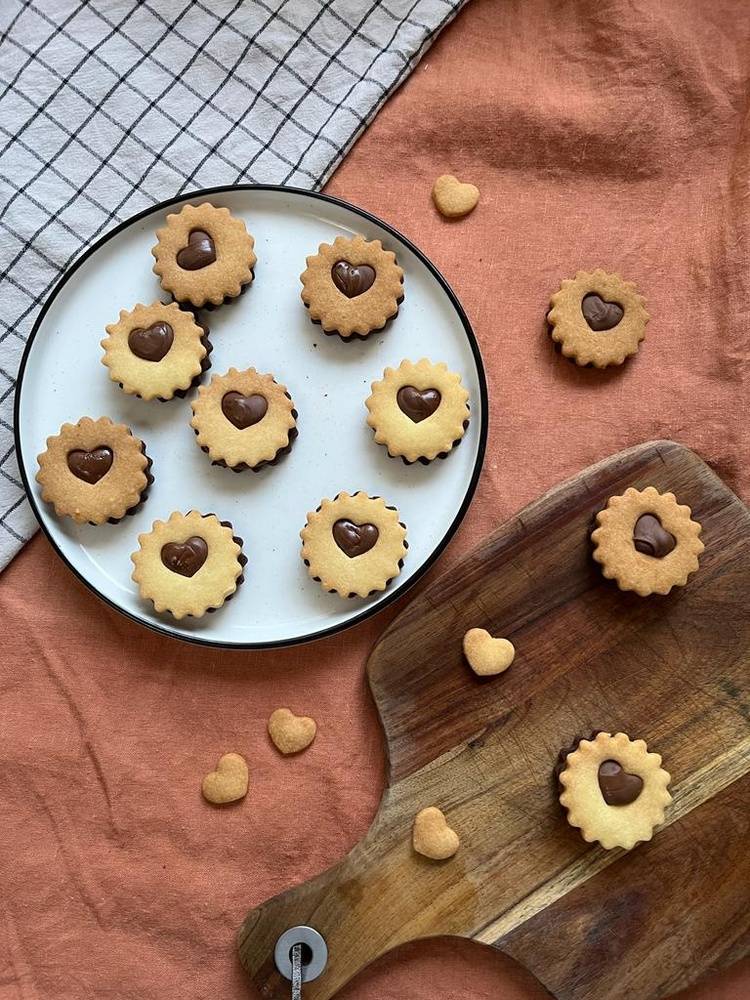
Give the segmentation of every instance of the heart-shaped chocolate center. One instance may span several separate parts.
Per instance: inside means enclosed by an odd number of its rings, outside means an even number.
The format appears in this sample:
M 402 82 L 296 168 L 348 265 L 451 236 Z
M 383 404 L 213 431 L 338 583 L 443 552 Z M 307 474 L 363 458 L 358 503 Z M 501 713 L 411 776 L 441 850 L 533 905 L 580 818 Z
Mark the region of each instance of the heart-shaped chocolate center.
M 658 516 L 648 513 L 640 516 L 635 523 L 633 531 L 633 544 L 638 552 L 656 558 L 662 558 L 671 553 L 677 544 L 675 537 L 664 529 Z
M 376 277 L 376 272 L 371 266 L 364 264 L 355 266 L 344 260 L 340 260 L 333 265 L 331 272 L 332 279 L 338 290 L 350 299 L 361 295 L 371 287 Z
M 622 306 L 618 303 L 605 300 L 595 293 L 590 293 L 583 297 L 581 306 L 583 315 L 589 327 L 593 330 L 599 332 L 609 330 L 617 326 L 622 319 L 624 314 Z
M 437 389 L 431 388 L 419 390 L 410 384 L 399 389 L 397 395 L 397 403 L 402 412 L 413 422 L 418 423 L 432 415 L 440 405 L 441 395 Z
M 338 547 L 350 558 L 354 558 L 368 552 L 376 543 L 380 534 L 378 529 L 373 523 L 356 524 L 347 519 L 339 519 L 332 526 L 333 537 Z
M 618 762 L 610 759 L 602 762 L 598 770 L 598 782 L 603 798 L 609 806 L 626 805 L 635 801 L 641 793 L 643 786 L 643 780 L 637 775 L 626 772 Z
M 161 560 L 165 567 L 176 574 L 186 577 L 193 577 L 204 564 L 208 555 L 208 546 L 205 540 L 199 536 L 192 536 L 184 542 L 168 542 L 161 548 Z
M 113 452 L 109 447 L 99 446 L 89 451 L 80 449 L 70 451 L 67 456 L 67 464 L 71 473 L 79 479 L 91 485 L 98 483 L 109 471 L 113 462 Z
M 173 343 L 174 337 L 173 329 L 169 323 L 159 321 L 146 328 L 134 328 L 128 335 L 128 345 L 132 353 L 142 360 L 153 362 L 160 362 L 169 351 Z
M 216 258 L 215 245 L 211 236 L 203 230 L 195 229 L 190 232 L 188 239 L 188 244 L 177 253 L 176 262 L 183 269 L 191 271 L 201 269 L 215 262 Z
M 236 428 L 243 430 L 261 421 L 267 412 L 268 403 L 265 397 L 259 394 L 253 394 L 246 396 L 236 391 L 230 391 L 223 396 L 221 405 L 223 414 Z

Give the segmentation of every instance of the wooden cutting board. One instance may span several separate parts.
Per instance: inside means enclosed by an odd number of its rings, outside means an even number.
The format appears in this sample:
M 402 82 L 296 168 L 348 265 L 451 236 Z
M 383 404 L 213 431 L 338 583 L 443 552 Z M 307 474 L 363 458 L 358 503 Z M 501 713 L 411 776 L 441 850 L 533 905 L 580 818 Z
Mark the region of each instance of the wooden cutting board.
M 275 970 L 272 951 L 281 932 L 306 923 L 324 935 L 330 955 L 320 979 L 304 985 L 305 1000 L 326 1000 L 373 959 L 406 941 L 434 935 L 462 935 L 517 958 L 558 998 L 656 998 L 670 994 L 710 968 L 731 963 L 750 948 L 750 512 L 692 451 L 671 442 L 654 442 L 619 454 L 583 472 L 529 506 L 416 598 L 389 627 L 369 657 L 368 676 L 385 731 L 390 770 L 380 809 L 367 836 L 335 868 L 251 911 L 239 933 L 240 958 L 265 998 L 289 997 L 290 986 Z M 559 749 L 595 729 L 626 732 L 660 752 L 673 778 L 674 801 L 655 840 L 628 853 L 587 845 L 561 814 L 552 773 Z M 630 485 L 674 492 L 702 524 L 706 551 L 687 587 L 646 599 L 620 592 L 591 559 L 589 535 L 598 509 Z M 462 634 L 475 625 L 512 640 L 518 653 L 512 667 L 498 678 L 478 679 L 462 660 Z M 414 854 L 410 843 L 413 816 L 425 806 L 439 805 L 462 840 L 455 859 L 437 864 Z

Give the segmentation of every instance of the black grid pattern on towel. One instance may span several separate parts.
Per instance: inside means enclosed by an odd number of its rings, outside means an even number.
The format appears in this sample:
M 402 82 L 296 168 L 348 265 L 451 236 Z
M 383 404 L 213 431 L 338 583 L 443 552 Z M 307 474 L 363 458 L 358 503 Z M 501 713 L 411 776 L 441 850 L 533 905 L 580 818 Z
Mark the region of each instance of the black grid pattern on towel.
M 3 0 L 0 11 L 0 349 L 0 568 L 36 529 L 18 473 L 13 442 L 12 407 L 15 374 L 36 315 L 61 274 L 82 251 L 116 223 L 157 202 L 201 187 L 246 182 L 287 184 L 311 189 L 321 187 L 387 98 L 408 75 L 439 31 L 456 15 L 464 0 Z

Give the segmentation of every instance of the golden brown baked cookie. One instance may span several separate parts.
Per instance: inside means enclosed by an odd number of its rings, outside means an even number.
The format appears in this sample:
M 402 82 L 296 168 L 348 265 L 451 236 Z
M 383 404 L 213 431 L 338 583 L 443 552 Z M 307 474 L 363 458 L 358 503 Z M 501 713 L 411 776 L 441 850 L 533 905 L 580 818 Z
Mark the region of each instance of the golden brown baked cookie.
M 673 493 L 660 494 L 652 485 L 641 491 L 631 487 L 621 496 L 610 497 L 606 508 L 597 514 L 597 526 L 591 537 L 594 544 L 593 558 L 602 565 L 602 573 L 608 579 L 614 579 L 621 590 L 634 591 L 643 597 L 655 593 L 665 595 L 675 586 L 685 586 L 690 574 L 697 570 L 704 545 L 699 538 L 702 526 L 691 518 L 691 508 L 678 504 Z
M 214 376 L 208 385 L 200 388 L 197 397 L 192 401 L 193 416 L 191 423 L 200 446 L 209 456 L 213 464 L 229 467 L 237 472 L 249 469 L 256 471 L 267 464 L 275 464 L 282 455 L 288 453 L 297 434 L 296 421 L 298 414 L 285 386 L 277 383 L 271 374 L 260 374 L 253 368 L 241 371 L 231 367 L 226 374 Z
M 189 389 L 198 383 L 203 372 L 210 366 L 209 355 L 211 349 L 206 328 L 198 324 L 193 313 L 182 309 L 174 302 L 167 304 L 158 301 L 148 305 L 137 304 L 132 311 L 121 310 L 118 321 L 106 327 L 108 336 L 100 342 L 104 352 L 102 363 L 109 368 L 110 377 L 127 393 L 148 400 L 156 398 L 165 401 L 176 396 L 184 397 Z
M 199 206 L 185 205 L 180 212 L 167 215 L 166 226 L 156 231 L 158 241 L 151 251 L 155 259 L 153 270 L 160 278 L 161 286 L 180 302 L 190 302 L 193 306 L 210 308 L 237 297 L 253 281 L 253 269 L 257 260 L 254 250 L 254 238 L 248 233 L 243 221 L 231 215 L 228 209 L 205 203 Z
M 301 296 L 313 321 L 319 322 L 326 333 L 336 333 L 345 340 L 353 337 L 366 338 L 372 331 L 381 329 L 398 311 L 398 306 L 403 297 L 403 270 L 397 265 L 395 254 L 382 248 L 380 240 L 368 241 L 360 235 L 351 238 L 338 236 L 332 245 L 321 243 L 317 254 L 307 258 L 307 267 L 301 276 L 302 288 Z
M 460 840 L 457 834 L 448 824 L 443 812 L 438 807 L 427 807 L 417 814 L 414 821 L 412 833 L 412 844 L 415 851 L 425 857 L 435 860 L 446 860 L 454 856 L 460 847 Z
M 213 804 L 221 805 L 237 801 L 245 797 L 248 789 L 249 777 L 247 764 L 244 758 L 239 754 L 231 752 L 225 754 L 220 757 L 215 770 L 206 775 L 203 779 L 201 787 L 202 793 L 205 799 Z
M 406 527 L 400 522 L 398 511 L 379 497 L 370 497 L 362 491 L 351 495 L 343 491 L 332 500 L 324 499 L 316 511 L 308 514 L 307 522 L 300 534 L 303 542 L 301 554 L 311 576 L 327 591 L 345 597 L 364 597 L 385 589 L 400 571 L 407 548 Z
M 234 536 L 231 522 L 219 520 L 215 514 L 204 515 L 193 510 L 185 514 L 173 512 L 167 521 L 154 521 L 151 531 L 138 535 L 139 549 L 130 556 L 134 566 L 132 578 L 139 586 L 140 596 L 152 601 L 157 612 L 169 611 L 176 619 L 191 616 L 198 617 L 209 611 L 215 611 L 230 599 L 244 579 L 242 573 L 247 560 L 242 551 L 242 539 Z
M 286 755 L 299 753 L 308 747 L 313 741 L 317 732 L 317 725 L 314 719 L 310 717 L 295 715 L 290 709 L 283 707 L 272 712 L 267 725 L 269 736 L 280 753 Z
M 47 438 L 47 450 L 38 456 L 39 470 L 35 478 L 42 486 L 42 500 L 52 504 L 58 516 L 69 516 L 78 523 L 101 524 L 105 522 L 116 523 L 127 514 L 136 512 L 146 498 L 149 486 L 153 481 L 150 459 L 141 440 L 135 437 L 126 425 L 113 423 L 107 416 L 95 420 L 84 416 L 75 424 L 63 423 L 58 435 Z
M 645 328 L 649 318 L 645 308 L 645 300 L 638 292 L 634 284 L 623 280 L 618 274 L 608 274 L 598 269 L 591 273 L 579 271 L 573 279 L 564 280 L 559 291 L 552 296 L 547 319 L 552 339 L 560 344 L 563 355 L 574 359 L 579 366 L 592 365 L 597 368 L 622 364 L 627 357 L 637 352 L 640 342 L 645 336 Z
M 463 638 L 463 650 L 465 658 L 474 672 L 479 676 L 493 676 L 502 673 L 510 667 L 515 657 L 515 647 L 511 641 L 503 637 L 494 637 L 485 629 L 475 627 L 467 631 Z
M 397 369 L 385 368 L 382 381 L 372 382 L 372 393 L 365 403 L 369 411 L 367 422 L 374 431 L 375 441 L 386 446 L 391 457 L 401 456 L 408 465 L 416 461 L 426 464 L 436 458 L 444 458 L 463 437 L 469 422 L 468 392 L 461 384 L 460 375 L 449 371 L 445 363 L 435 364 L 424 358 L 415 363 L 404 359 Z
M 665 808 L 672 800 L 667 788 L 671 780 L 670 774 L 661 767 L 662 757 L 655 753 L 649 753 L 645 742 L 641 739 L 633 741 L 623 733 L 612 734 L 600 732 L 587 739 L 580 740 L 574 748 L 561 752 L 557 773 L 562 790 L 558 800 L 567 811 L 568 823 L 581 830 L 581 834 L 587 842 L 597 841 L 606 849 L 620 847 L 628 850 L 640 842 L 650 840 L 655 827 L 664 821 Z
M 477 205 L 480 195 L 480 191 L 474 184 L 461 182 L 453 175 L 448 174 L 439 176 L 433 185 L 432 197 L 436 207 L 443 216 L 449 218 L 458 218 L 469 214 Z

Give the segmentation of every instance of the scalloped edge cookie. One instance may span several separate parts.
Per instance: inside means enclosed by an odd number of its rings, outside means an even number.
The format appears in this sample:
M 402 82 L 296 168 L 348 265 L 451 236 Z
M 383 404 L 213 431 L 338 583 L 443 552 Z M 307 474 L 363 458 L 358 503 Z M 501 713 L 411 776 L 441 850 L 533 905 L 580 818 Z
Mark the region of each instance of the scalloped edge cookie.
M 151 601 L 158 613 L 168 612 L 178 620 L 186 616 L 199 617 L 208 612 L 217 610 L 229 601 L 244 580 L 243 571 L 248 559 L 244 556 L 242 539 L 235 536 L 231 521 L 222 521 L 214 514 L 202 514 L 194 509 L 185 514 L 174 511 L 166 521 L 154 520 L 150 531 L 138 535 L 139 548 L 131 556 L 134 567 L 131 577 L 138 586 L 141 598 Z M 162 548 L 169 543 L 183 543 L 193 536 L 203 538 L 209 548 L 205 561 L 193 576 L 183 576 L 167 568 L 162 561 Z
M 705 545 L 699 538 L 703 526 L 691 518 L 691 507 L 678 504 L 674 493 L 661 494 L 653 485 L 640 491 L 631 486 L 621 495 L 610 497 L 605 508 L 596 514 L 597 527 L 590 536 L 594 546 L 593 559 L 601 565 L 604 578 L 615 580 L 621 591 L 633 591 L 643 598 L 653 593 L 667 595 L 674 586 L 685 586 L 689 576 L 699 568 L 699 555 L 704 551 Z M 676 541 L 674 549 L 664 557 L 659 558 L 639 552 L 633 543 L 633 532 L 636 522 L 642 514 L 656 514 L 665 530 L 673 535 Z
M 198 323 L 193 313 L 183 309 L 175 302 L 167 304 L 158 301 L 148 305 L 136 304 L 132 310 L 120 310 L 118 321 L 106 326 L 107 336 L 99 343 L 105 352 L 100 362 L 109 370 L 110 379 L 119 384 L 125 393 L 149 401 L 155 399 L 166 401 L 177 395 L 183 397 L 197 382 L 210 365 L 209 355 L 211 350 L 207 328 Z M 167 323 L 173 331 L 173 343 L 160 361 L 146 360 L 133 353 L 129 345 L 129 336 L 134 329 L 150 327 L 159 322 Z
M 167 214 L 165 226 L 156 231 L 157 243 L 151 251 L 155 259 L 152 271 L 159 276 L 161 286 L 180 302 L 190 302 L 194 307 L 217 306 L 240 295 L 243 289 L 253 281 L 257 259 L 254 249 L 254 237 L 247 231 L 244 221 L 232 215 L 228 209 L 206 202 L 198 206 L 187 204 L 177 213 Z M 214 243 L 216 258 L 212 263 L 195 270 L 187 270 L 177 265 L 177 256 L 187 245 L 190 233 L 196 229 L 208 233 Z
M 563 355 L 574 360 L 580 366 L 591 365 L 598 368 L 622 364 L 626 358 L 636 353 L 644 337 L 649 315 L 645 308 L 645 299 L 638 292 L 634 283 L 621 278 L 617 273 L 607 273 L 599 268 L 592 272 L 578 271 L 573 279 L 563 279 L 560 289 L 551 297 L 551 310 L 546 314 L 552 340 L 559 344 Z M 618 302 L 623 309 L 623 317 L 617 325 L 606 331 L 594 331 L 588 324 L 582 312 L 582 299 L 591 292 L 606 300 Z
M 374 331 L 382 329 L 398 312 L 399 303 L 403 300 L 403 271 L 396 262 L 395 252 L 384 250 L 380 240 L 367 241 L 361 234 L 351 238 L 338 236 L 332 244 L 320 243 L 317 254 L 306 257 L 307 267 L 300 277 L 303 286 L 301 296 L 312 320 L 320 323 L 325 333 L 338 334 L 344 340 L 354 337 L 365 338 Z M 353 266 L 368 265 L 375 270 L 375 278 L 369 289 L 350 299 L 336 287 L 332 277 L 332 267 L 342 260 Z
M 107 417 L 98 418 L 82 417 L 76 424 L 64 423 L 57 434 L 47 438 L 45 451 L 37 457 L 39 468 L 35 478 L 41 487 L 42 500 L 51 504 L 59 517 L 69 516 L 77 523 L 100 525 L 106 522 L 117 523 L 126 515 L 135 513 L 146 500 L 149 488 L 154 480 L 151 473 L 152 461 L 146 453 L 145 445 L 127 425 L 116 423 Z M 113 454 L 111 468 L 95 483 L 88 483 L 75 476 L 68 467 L 67 459 L 70 452 L 76 450 L 90 451 L 101 447 L 109 448 Z
M 672 776 L 661 767 L 662 759 L 659 754 L 648 751 L 646 742 L 642 739 L 632 740 L 622 732 L 611 734 L 600 731 L 594 738 L 580 740 L 575 750 L 564 754 L 564 762 L 558 770 L 558 780 L 562 788 L 558 801 L 566 811 L 569 824 L 579 829 L 584 840 L 589 843 L 597 841 L 607 850 L 619 847 L 630 851 L 637 843 L 651 840 L 655 827 L 663 822 L 666 806 L 673 800 L 667 789 Z M 644 783 L 641 792 L 633 802 L 623 805 L 608 805 L 603 798 L 599 785 L 598 770 L 603 761 L 614 759 L 627 772 L 638 775 Z
M 191 404 L 193 416 L 190 422 L 200 447 L 209 457 L 213 464 L 227 467 L 237 472 L 249 469 L 256 471 L 267 465 L 273 465 L 284 454 L 288 452 L 297 436 L 297 411 L 286 386 L 277 382 L 272 374 L 262 374 L 251 368 L 241 371 L 231 367 L 224 375 L 215 375 L 207 386 L 202 386 Z M 243 395 L 263 395 L 268 405 L 266 414 L 255 424 L 243 429 L 236 428 L 225 415 L 221 403 L 228 392 L 239 392 Z
M 342 597 L 366 597 L 373 593 L 384 590 L 399 573 L 408 548 L 405 525 L 400 522 L 398 509 L 387 505 L 383 497 L 372 497 L 361 491 L 351 495 L 342 491 L 332 500 L 324 498 L 316 511 L 308 513 L 306 525 L 299 533 L 303 543 L 300 555 L 308 568 L 309 575 L 327 591 L 337 593 Z M 353 558 L 346 555 L 339 547 L 333 537 L 333 526 L 337 520 L 350 520 L 357 525 L 374 524 L 379 533 L 377 541 L 369 550 Z
M 368 410 L 367 424 L 373 429 L 375 442 L 386 446 L 390 457 L 402 457 L 408 465 L 419 460 L 427 463 L 439 457 L 445 458 L 464 436 L 470 419 L 469 394 L 462 384 L 460 375 L 450 371 L 444 362 L 432 363 L 426 357 L 415 363 L 404 359 L 397 369 L 388 367 L 384 371 L 382 380 L 373 382 L 370 395 L 365 404 Z M 439 405 L 431 415 L 415 423 L 398 407 L 397 396 L 399 390 L 410 385 L 421 392 L 430 389 L 438 390 L 441 397 Z

